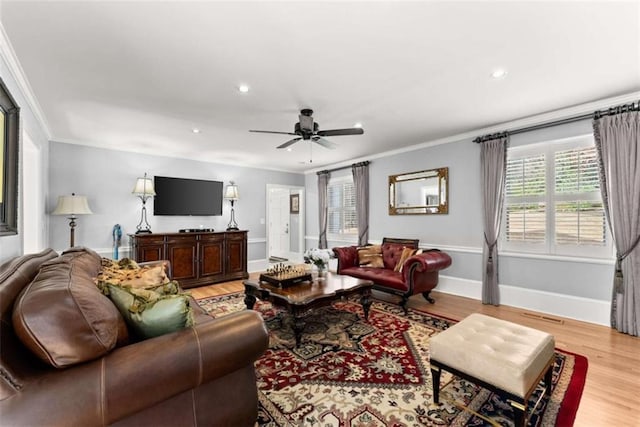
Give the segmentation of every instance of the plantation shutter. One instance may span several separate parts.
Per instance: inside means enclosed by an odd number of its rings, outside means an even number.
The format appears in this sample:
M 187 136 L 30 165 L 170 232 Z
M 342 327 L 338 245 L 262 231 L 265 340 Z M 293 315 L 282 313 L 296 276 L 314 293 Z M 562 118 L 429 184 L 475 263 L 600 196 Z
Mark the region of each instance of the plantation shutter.
M 328 189 L 328 225 L 327 230 L 329 234 L 339 235 L 342 234 L 357 234 L 357 221 L 355 195 L 355 188 L 353 182 L 349 181 L 343 181 L 329 184 Z
M 604 210 L 600 197 L 597 156 L 595 147 L 575 149 L 556 152 L 554 161 L 555 173 L 555 191 L 558 200 L 555 205 L 555 240 L 557 245 L 593 245 L 602 246 L 606 245 L 606 228 Z
M 339 234 L 341 229 L 341 204 L 343 191 L 342 190 L 342 185 L 334 184 L 328 186 L 328 223 L 327 232 L 330 234 Z
M 344 208 L 343 213 L 343 233 L 357 233 L 357 219 L 356 210 L 355 187 L 353 182 L 348 182 L 344 184 L 344 197 L 343 204 Z
M 532 156 L 514 159 L 508 159 L 507 164 L 505 196 L 506 204 L 505 238 L 507 242 L 538 243 L 544 243 L 546 226 L 546 210 L 545 195 L 546 191 L 545 158 L 544 153 Z

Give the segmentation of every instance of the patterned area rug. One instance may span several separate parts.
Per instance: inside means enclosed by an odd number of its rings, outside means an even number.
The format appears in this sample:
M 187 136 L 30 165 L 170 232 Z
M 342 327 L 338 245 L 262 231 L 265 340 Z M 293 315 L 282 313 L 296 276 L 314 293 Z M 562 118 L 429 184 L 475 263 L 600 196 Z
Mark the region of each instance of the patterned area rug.
M 513 426 L 511 407 L 495 394 L 443 371 L 441 378 L 441 406 L 432 404 L 432 387 L 429 366 L 429 339 L 456 322 L 411 308 L 407 316 L 397 305 L 374 299 L 368 322 L 361 319 L 361 306 L 354 300 L 339 301 L 328 307 L 317 310 L 307 318 L 300 348 L 295 348 L 290 315 L 266 302 L 258 302 L 255 307 L 263 316 L 270 332 L 270 348 L 256 363 L 260 406 L 258 423 L 262 426 L 459 426 Z M 529 420 L 529 426 L 572 426 L 584 385 L 587 368 L 587 358 L 556 349 L 556 358 L 553 375 L 553 390 L 551 399 L 543 399 Z M 244 308 L 244 295 L 240 293 L 204 299 L 197 302 L 216 318 Z M 541 386 L 532 397 L 530 405 L 534 405 L 542 391 Z

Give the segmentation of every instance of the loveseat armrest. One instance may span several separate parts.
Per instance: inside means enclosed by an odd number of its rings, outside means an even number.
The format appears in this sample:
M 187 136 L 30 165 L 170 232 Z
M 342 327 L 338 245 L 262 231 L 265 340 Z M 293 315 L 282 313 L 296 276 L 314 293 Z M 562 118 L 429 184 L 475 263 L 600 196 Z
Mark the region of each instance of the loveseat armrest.
M 119 348 L 99 360 L 62 370 L 54 371 L 31 383 L 25 384 L 20 393 L 0 403 L 3 425 L 108 425 L 135 413 L 160 403 L 174 396 L 248 366 L 252 368 L 254 361 L 261 356 L 268 346 L 268 335 L 263 320 L 257 312 L 246 310 L 235 313 L 176 332 L 164 335 Z
M 415 277 L 411 277 L 416 274 L 434 272 L 444 269 L 450 266 L 452 262 L 451 258 L 448 254 L 437 249 L 428 249 L 419 254 L 409 257 L 405 262 L 403 266 L 403 274 L 405 282 L 408 283 L 414 281 Z
M 359 265 L 358 251 L 356 246 L 349 246 L 345 247 L 336 247 L 332 249 L 338 261 L 337 268 L 337 273 L 342 275 L 342 269 L 357 266 Z

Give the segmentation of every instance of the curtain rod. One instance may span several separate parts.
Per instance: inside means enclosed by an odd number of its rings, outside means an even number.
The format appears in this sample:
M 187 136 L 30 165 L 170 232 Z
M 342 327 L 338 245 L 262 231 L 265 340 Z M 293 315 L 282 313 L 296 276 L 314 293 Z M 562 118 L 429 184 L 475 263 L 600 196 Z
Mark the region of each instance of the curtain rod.
M 370 164 L 370 161 L 362 161 L 364 162 L 355 163 L 351 165 L 347 166 L 339 167 L 337 168 L 318 171 L 317 174 L 318 175 L 324 174 L 340 170 L 351 168 L 355 166 L 366 166 Z
M 551 121 L 539 124 L 496 133 L 482 136 L 474 139 L 473 142 L 480 143 L 490 140 L 509 135 L 513 135 L 532 131 L 547 128 L 579 121 L 591 118 L 592 119 L 598 119 L 604 116 L 613 115 L 633 111 L 640 111 L 640 101 L 637 103 L 631 103 L 609 108 L 604 110 L 598 110 L 593 113 L 587 113 L 570 117 L 563 119 Z

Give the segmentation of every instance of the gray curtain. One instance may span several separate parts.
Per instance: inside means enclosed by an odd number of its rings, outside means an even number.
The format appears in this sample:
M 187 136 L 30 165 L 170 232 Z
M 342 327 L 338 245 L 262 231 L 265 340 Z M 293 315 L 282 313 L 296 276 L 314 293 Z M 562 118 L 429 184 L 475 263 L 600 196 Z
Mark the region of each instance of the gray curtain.
M 368 166 L 369 162 L 363 162 L 352 165 L 352 173 L 354 182 L 355 192 L 356 211 L 358 226 L 358 245 L 361 246 L 368 244 L 369 226 L 369 173 Z
M 599 158 L 601 191 L 606 217 L 611 229 L 616 250 L 616 262 L 611 309 L 611 326 L 621 332 L 639 337 L 640 329 L 640 244 L 640 170 L 640 111 L 630 111 L 595 119 L 593 123 L 596 146 Z
M 328 245 L 327 242 L 327 230 L 328 208 L 327 193 L 328 183 L 330 175 L 328 171 L 321 172 L 318 172 L 318 195 L 319 217 L 319 240 L 318 247 L 321 249 L 326 249 Z
M 506 176 L 506 153 L 508 141 L 507 136 L 501 136 L 481 143 L 481 179 L 484 234 L 483 253 L 482 296 L 482 303 L 487 304 L 499 305 L 500 299 L 498 280 L 498 257 L 497 244 L 501 222 Z

